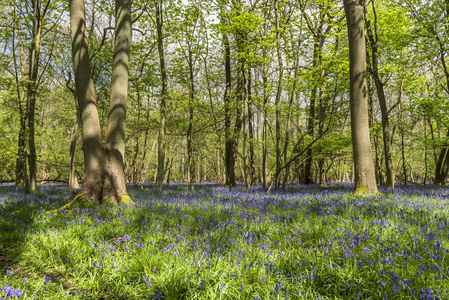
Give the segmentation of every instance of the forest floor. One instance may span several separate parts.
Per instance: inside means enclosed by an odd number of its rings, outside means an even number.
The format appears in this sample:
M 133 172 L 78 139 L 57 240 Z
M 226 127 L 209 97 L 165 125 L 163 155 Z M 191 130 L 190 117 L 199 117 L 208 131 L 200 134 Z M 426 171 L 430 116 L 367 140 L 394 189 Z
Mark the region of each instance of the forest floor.
M 259 186 L 249 191 L 241 185 L 231 192 L 223 186 L 211 183 L 197 185 L 192 193 L 184 183 L 166 186 L 161 194 L 152 186 L 129 186 L 129 194 L 136 203 L 133 207 L 118 206 L 97 206 L 52 214 L 47 212 L 62 206 L 74 197 L 64 186 L 43 185 L 34 193 L 27 196 L 13 186 L 0 187 L 0 299 L 277 299 L 449 299 L 449 189 L 444 187 L 410 185 L 397 187 L 392 193 L 382 190 L 375 196 L 362 198 L 354 196 L 351 184 L 336 184 L 326 188 L 316 186 L 292 186 L 283 191 L 272 191 L 268 194 Z

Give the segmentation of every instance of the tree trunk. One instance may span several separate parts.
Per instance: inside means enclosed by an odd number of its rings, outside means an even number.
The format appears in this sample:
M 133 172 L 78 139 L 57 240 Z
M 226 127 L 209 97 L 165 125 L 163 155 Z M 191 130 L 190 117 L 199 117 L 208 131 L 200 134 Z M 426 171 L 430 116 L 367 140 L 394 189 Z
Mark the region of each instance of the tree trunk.
M 164 175 L 165 147 L 165 131 L 166 105 L 167 83 L 167 78 L 165 66 L 164 49 L 163 43 L 162 28 L 163 24 L 162 11 L 162 0 L 154 0 L 155 6 L 156 21 L 157 31 L 157 39 L 161 73 L 162 81 L 162 86 L 160 108 L 160 123 L 158 137 L 158 161 L 156 182 L 156 186 L 159 191 L 163 190 L 162 189 L 162 183 Z
M 425 145 L 424 150 L 425 151 L 424 158 L 424 172 L 425 172 L 423 180 L 423 184 L 425 185 L 427 180 L 428 172 L 428 156 L 427 145 Z M 424 134 L 424 141 L 427 141 L 427 128 L 426 115 L 423 120 Z
M 132 201 L 127 194 L 124 170 L 124 152 L 127 92 L 128 86 L 128 78 L 129 56 L 131 41 L 131 0 L 117 0 L 115 9 L 116 15 L 116 30 L 114 48 L 114 57 L 112 75 L 110 105 L 105 145 L 103 146 L 101 140 L 101 131 L 92 76 L 87 42 L 85 9 L 83 0 L 71 0 L 70 5 L 70 23 L 72 42 L 72 58 L 74 66 L 76 91 L 79 103 L 81 125 L 85 167 L 84 182 L 81 192 L 74 200 L 92 203 L 118 203 L 131 204 Z
M 79 184 L 75 174 L 76 169 L 75 168 L 75 158 L 76 142 L 77 138 L 80 119 L 79 116 L 79 107 L 78 100 L 76 96 L 76 91 L 73 90 L 74 98 L 75 98 L 76 114 L 76 119 L 72 132 L 72 134 L 70 142 L 69 165 L 69 169 L 68 186 L 69 191 L 72 191 L 73 188 L 77 189 L 79 188 Z
M 290 125 L 292 113 L 293 101 L 295 97 L 296 93 L 297 80 L 298 76 L 298 69 L 300 56 L 302 33 L 302 26 L 300 36 L 298 42 L 296 57 L 293 68 L 294 70 L 293 84 L 290 92 L 289 103 L 289 107 L 290 107 L 287 118 L 286 127 L 285 139 L 284 146 L 284 160 L 286 163 L 288 159 L 287 157 L 288 147 L 290 140 Z M 285 170 L 285 174 L 283 183 L 283 187 L 285 190 L 290 170 L 290 165 L 289 163 Z M 298 185 L 299 183 L 299 177 L 298 179 Z M 291 79 L 291 72 L 290 77 Z
M 275 179 L 275 189 L 279 190 L 280 186 L 280 168 L 282 167 L 281 154 L 281 134 L 280 117 L 281 119 L 280 110 L 280 103 L 282 91 L 283 79 L 283 64 L 281 44 L 280 20 L 279 15 L 279 0 L 275 0 L 275 5 L 276 31 L 276 39 L 279 73 L 278 85 L 275 102 L 275 110 L 276 136 L 276 174 L 279 174 Z
M 20 129 L 18 139 L 18 150 L 17 154 L 15 174 L 16 178 L 16 185 L 18 186 L 23 185 L 26 193 L 29 189 L 29 184 L 27 170 L 27 158 L 26 133 L 26 119 L 25 108 L 20 113 Z M 21 106 L 21 103 L 18 104 Z
M 231 188 L 237 185 L 235 175 L 235 157 L 233 143 L 234 145 L 234 137 L 231 131 L 231 89 L 231 53 L 229 41 L 227 34 L 223 34 L 223 38 L 225 54 L 225 92 L 224 97 L 225 119 L 225 136 L 226 140 L 225 147 L 225 158 L 226 180 L 226 184 Z
M 344 0 L 344 4 L 347 22 L 349 46 L 350 72 L 350 95 L 351 117 L 351 128 L 353 148 L 355 186 L 356 194 L 363 195 L 377 193 L 377 188 L 371 149 L 369 129 L 367 93 L 366 74 L 366 54 L 363 19 L 363 7 L 358 0 Z
M 37 165 L 35 141 L 35 112 L 37 89 L 38 72 L 40 53 L 40 47 L 42 32 L 42 21 L 44 14 L 41 10 L 41 0 L 32 0 L 33 10 L 33 18 L 32 41 L 30 49 L 29 60 L 28 62 L 29 66 L 26 101 L 27 101 L 28 112 L 27 121 L 27 134 L 29 153 L 29 157 L 28 161 L 29 165 L 29 178 L 30 190 L 32 191 L 36 190 L 37 177 Z
M 143 189 L 144 174 L 145 175 L 146 175 L 148 168 L 148 163 L 145 168 L 144 170 L 144 167 L 147 150 L 147 144 L 148 138 L 149 126 L 146 126 L 145 133 L 143 149 L 143 153 L 141 165 L 140 170 L 140 174 L 141 188 Z M 146 122 L 147 125 L 149 122 L 149 117 L 150 113 L 149 112 L 150 98 L 148 95 L 147 102 Z M 153 147 L 150 152 L 150 157 L 153 152 L 154 144 L 155 146 L 156 140 L 153 144 Z
M 140 125 L 141 103 L 140 89 L 138 80 L 137 82 L 136 80 L 137 99 L 138 103 L 137 104 L 137 125 L 135 138 L 134 153 L 131 165 L 131 180 L 134 184 L 138 182 L 138 172 L 137 159 L 139 152 L 139 145 Z
M 173 158 L 174 160 L 173 156 L 170 160 L 170 157 L 167 162 L 167 168 L 166 166 L 167 171 L 166 180 L 166 185 L 169 186 L 171 181 L 171 173 L 173 162 Z
M 268 89 L 268 74 L 267 65 L 268 64 L 264 63 L 262 72 L 263 80 L 262 78 L 263 84 L 263 119 L 262 142 L 262 182 L 263 188 L 267 188 L 267 174 L 268 152 L 268 121 L 268 96 L 269 98 Z M 263 58 L 267 55 L 265 46 L 263 46 Z
M 449 172 L 449 146 L 447 143 L 442 149 L 438 157 L 438 158 L 435 170 L 435 175 L 434 184 L 437 185 L 444 185 L 446 184 L 446 180 Z M 448 130 L 447 136 L 449 136 L 449 132 Z
M 187 135 L 187 143 L 188 151 L 187 163 L 191 174 L 189 184 L 189 188 L 192 192 L 194 188 L 193 184 L 195 169 L 194 170 L 193 158 L 194 160 L 193 153 L 192 137 L 193 125 L 194 103 L 195 92 L 194 79 L 193 63 L 192 56 L 192 51 L 189 45 L 188 54 L 188 59 L 190 79 L 189 92 L 189 125 Z
M 243 104 L 243 116 L 242 120 L 243 126 L 243 149 L 242 153 L 244 170 L 244 180 L 246 188 L 250 188 L 251 186 L 251 177 L 248 162 L 249 161 L 247 145 L 248 143 L 248 125 L 247 121 L 248 117 L 248 96 L 246 92 L 245 91 L 245 95 L 243 99 L 244 103 Z M 247 84 L 246 84 L 245 89 L 246 91 L 247 85 Z M 246 78 L 246 73 L 245 76 Z
M 259 145 L 262 140 L 263 123 L 262 121 L 263 107 L 257 110 L 254 115 L 254 128 L 255 126 L 254 146 Z M 257 170 L 254 165 L 254 179 L 256 183 L 258 181 L 262 183 L 263 179 L 262 172 L 262 165 L 261 160 L 255 151 L 255 158 L 254 164 L 257 160 Z M 260 90 L 259 83 L 260 85 L 259 79 L 260 77 L 259 66 L 255 66 L 254 71 L 254 85 L 253 89 L 255 98 L 260 99 Z M 249 91 L 250 95 L 252 93 Z
M 437 161 L 435 171 L 435 177 L 434 184 L 439 185 L 446 185 L 447 178 L 449 171 L 449 145 L 447 142 L 443 148 L 442 148 Z M 445 76 L 447 87 L 446 91 L 449 91 L 449 69 L 446 63 L 446 59 L 445 50 L 444 50 L 446 46 L 443 42 L 439 40 L 440 58 Z M 445 0 L 446 12 L 446 19 L 449 19 L 449 0 Z M 446 32 L 449 32 L 449 26 L 445 25 Z M 446 136 L 449 137 L 449 130 Z
M 254 137 L 254 131 L 253 120 L 254 116 L 253 111 L 252 92 L 251 77 L 251 68 L 248 68 L 248 79 L 247 77 L 248 85 L 247 89 L 248 97 L 248 119 L 249 141 L 249 153 L 250 151 L 249 160 L 249 165 L 250 183 L 252 187 L 256 182 L 255 160 Z
M 235 96 L 236 101 L 235 105 L 236 109 L 236 117 L 234 129 L 234 134 L 232 146 L 234 158 L 236 162 L 238 153 L 239 138 L 243 128 L 244 122 L 243 118 L 244 112 L 244 108 L 246 100 L 247 95 L 246 88 L 246 61 L 245 54 L 247 41 L 246 33 L 243 29 L 238 29 L 235 34 L 235 38 L 238 56 L 237 63 L 237 77 L 236 98 Z M 235 8 L 239 16 L 242 8 L 240 1 L 237 1 Z M 241 174 L 245 177 L 246 171 L 246 165 L 244 165 L 244 172 Z M 244 159 L 243 164 L 247 163 Z M 247 180 L 245 179 L 245 183 Z
M 18 150 L 16 162 L 15 177 L 17 187 L 23 184 L 25 193 L 29 193 L 29 186 L 27 166 L 27 162 L 28 152 L 27 148 L 28 146 L 26 140 L 27 132 L 28 104 L 26 100 L 26 91 L 21 90 L 20 85 L 20 81 L 17 75 L 16 81 L 17 85 L 16 89 L 18 101 L 18 108 L 20 116 L 20 127 L 18 139 Z M 22 81 L 26 82 L 28 75 L 26 68 L 27 63 L 26 62 L 25 54 L 22 37 L 19 33 L 17 36 L 20 55 L 20 63 L 21 77 Z M 14 34 L 17 26 L 19 26 L 19 21 L 14 22 Z M 16 14 L 15 5 L 13 9 L 15 20 L 18 20 Z M 12 47 L 16 47 L 14 43 Z
M 307 127 L 308 133 L 312 140 L 314 136 L 315 116 L 315 111 L 317 83 L 314 83 L 312 87 L 309 108 L 308 125 Z M 311 169 L 313 162 L 312 152 L 312 148 L 309 148 L 306 155 L 307 157 L 305 165 L 305 174 L 304 183 L 309 184 L 313 183 Z M 320 45 L 320 41 L 316 37 L 314 43 L 313 67 L 314 69 L 318 66 L 319 60 Z M 313 77 L 316 78 L 316 76 Z
M 324 86 L 323 80 L 325 75 L 325 71 L 322 67 L 322 52 L 320 48 L 319 57 L 320 74 L 319 77 L 319 105 L 320 109 L 319 113 L 318 128 L 319 135 L 322 135 L 324 130 L 325 113 L 324 90 Z M 326 186 L 326 178 L 325 163 L 325 159 L 322 148 L 320 148 L 319 153 L 318 165 L 319 175 L 319 182 L 320 186 Z M 324 39 L 324 35 L 320 37 L 323 41 L 320 41 L 320 45 L 324 44 Z
M 384 183 L 382 171 L 382 162 L 379 158 L 381 154 L 379 154 L 380 150 L 379 149 L 379 140 L 378 135 L 376 132 L 373 137 L 374 147 L 374 152 L 375 158 L 374 162 L 375 164 L 376 182 L 381 185 Z M 374 106 L 373 95 L 371 87 L 371 78 L 367 78 L 368 101 L 369 103 L 369 127 L 371 128 L 375 123 L 375 117 Z
M 378 69 L 378 47 L 377 24 L 377 18 L 375 18 L 374 28 L 375 34 L 373 34 L 365 0 L 364 13 L 367 29 L 368 38 L 372 53 L 372 65 L 370 69 L 374 79 L 381 111 L 382 121 L 384 148 L 384 155 L 386 170 L 386 182 L 385 187 L 388 189 L 394 189 L 394 173 L 392 159 L 392 149 L 390 135 L 389 118 L 388 111 L 384 89 L 384 85 L 380 77 Z M 375 12 L 374 0 L 372 2 L 373 11 Z

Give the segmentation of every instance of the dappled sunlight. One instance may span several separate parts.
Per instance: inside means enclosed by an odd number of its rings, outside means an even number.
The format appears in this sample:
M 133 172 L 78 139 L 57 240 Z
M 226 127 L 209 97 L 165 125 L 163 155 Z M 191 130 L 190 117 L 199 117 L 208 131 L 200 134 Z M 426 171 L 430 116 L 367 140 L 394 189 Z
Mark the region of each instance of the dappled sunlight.
M 329 187 L 293 185 L 286 190 L 267 194 L 258 184 L 250 192 L 240 185 L 230 192 L 226 187 L 210 183 L 195 186 L 195 191 L 189 191 L 189 184 L 176 184 L 158 192 L 153 185 L 144 185 L 144 189 L 132 184 L 127 188 L 135 206 L 118 206 L 96 205 L 59 211 L 50 215 L 47 211 L 61 206 L 73 197 L 62 187 L 41 186 L 38 192 L 26 198 L 14 187 L 2 187 L 0 212 L 2 256 L 15 254 L 16 259 L 8 261 L 2 269 L 3 282 L 9 282 L 2 291 L 14 291 L 26 298 L 35 294 L 42 298 L 64 299 L 69 296 L 74 299 L 106 297 L 136 298 L 165 296 L 169 299 L 213 298 L 268 299 L 279 298 L 308 299 L 320 297 L 365 298 L 401 297 L 406 298 L 430 295 L 436 299 L 446 298 L 449 265 L 445 259 L 449 250 L 448 236 L 449 192 L 446 188 L 437 188 L 433 186 L 399 186 L 394 192 L 381 189 L 378 195 L 367 197 L 355 197 L 352 184 L 333 185 Z

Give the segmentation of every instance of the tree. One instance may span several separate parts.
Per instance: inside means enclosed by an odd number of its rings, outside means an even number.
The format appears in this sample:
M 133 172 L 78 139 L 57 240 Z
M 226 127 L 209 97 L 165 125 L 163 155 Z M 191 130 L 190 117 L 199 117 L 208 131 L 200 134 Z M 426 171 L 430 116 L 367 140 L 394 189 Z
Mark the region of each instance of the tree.
M 366 56 L 365 39 L 363 19 L 363 0 L 344 0 L 344 5 L 347 22 L 349 47 L 350 73 L 350 99 L 351 121 L 351 132 L 352 136 L 355 179 L 355 188 L 357 194 L 368 194 L 377 192 L 377 188 L 373 161 L 372 159 L 368 117 L 367 85 L 366 80 Z
M 100 125 L 91 67 L 88 48 L 84 0 L 70 0 L 70 25 L 72 41 L 72 56 L 74 68 L 76 92 L 78 100 L 82 132 L 82 141 L 85 167 L 84 182 L 81 192 L 72 202 L 80 201 L 86 203 L 96 203 L 129 204 L 133 203 L 127 194 L 124 167 L 126 108 L 126 104 L 128 88 L 128 79 L 129 57 L 132 33 L 131 28 L 131 0 L 115 0 L 115 14 L 116 26 L 114 48 L 114 54 L 109 105 L 109 112 L 105 144 L 102 143 Z
M 160 106 L 160 124 L 158 136 L 158 161 L 157 172 L 156 185 L 158 190 L 162 190 L 162 183 L 164 175 L 165 147 L 165 125 L 166 111 L 167 85 L 167 78 L 165 66 L 164 47 L 163 43 L 162 28 L 163 24 L 162 13 L 162 0 L 154 0 L 155 8 L 156 21 L 157 33 L 157 40 L 159 56 L 162 81 L 161 97 Z
M 381 111 L 383 133 L 384 151 L 384 155 L 386 171 L 386 182 L 385 187 L 388 189 L 394 189 L 394 173 L 392 159 L 392 153 L 391 138 L 389 122 L 389 116 L 384 88 L 384 83 L 380 77 L 378 65 L 378 48 L 379 40 L 377 28 L 377 18 L 374 1 L 374 0 L 372 2 L 374 17 L 374 34 L 368 14 L 366 3 L 364 5 L 364 15 L 366 24 L 368 39 L 371 50 L 371 61 L 369 70 L 374 79 Z
M 231 87 L 231 51 L 229 39 L 227 32 L 223 29 L 222 35 L 224 51 L 225 71 L 225 82 L 224 101 L 225 121 L 224 119 L 225 127 L 225 157 L 226 179 L 226 184 L 231 188 L 237 185 L 235 175 L 235 168 L 236 150 L 234 146 L 235 142 L 234 141 L 235 137 L 231 132 Z M 222 10 L 222 18 L 221 20 L 222 26 L 225 26 L 224 12 Z
M 189 186 L 190 190 L 193 190 L 193 184 L 196 178 L 200 174 L 195 174 L 195 163 L 193 139 L 194 123 L 194 112 L 195 100 L 197 96 L 195 76 L 198 75 L 197 62 L 199 60 L 202 46 L 204 46 L 203 36 L 201 20 L 202 19 L 200 3 L 189 2 L 184 9 L 181 10 L 180 20 L 175 20 L 174 24 L 169 24 L 173 31 L 172 35 L 178 43 L 180 56 L 187 65 L 188 67 L 188 80 L 189 94 L 188 106 L 189 116 L 189 125 L 187 131 L 187 165 L 189 173 Z M 178 69 L 182 69 L 181 65 Z
M 281 33 L 279 13 L 279 0 L 275 0 L 275 6 L 276 38 L 277 50 L 279 69 L 279 75 L 278 84 L 275 103 L 276 111 L 275 124 L 276 122 L 276 173 L 278 174 L 282 166 L 281 159 L 281 137 L 280 114 L 280 103 L 282 91 L 283 79 L 283 64 L 281 48 Z M 275 181 L 275 189 L 279 191 L 280 185 L 280 178 L 276 176 Z
M 26 45 L 21 31 L 25 29 L 19 24 L 19 18 L 16 14 L 17 4 L 13 3 L 14 19 L 14 32 L 17 36 L 20 52 L 20 65 L 22 82 L 17 85 L 23 84 L 25 90 L 22 97 L 18 91 L 18 105 L 20 116 L 20 123 L 21 127 L 19 133 L 18 150 L 18 154 L 16 162 L 16 184 L 25 186 L 25 193 L 36 190 L 36 182 L 37 164 L 35 140 L 35 115 L 36 101 L 39 82 L 39 69 L 41 50 L 41 43 L 43 35 L 43 20 L 47 13 L 51 1 L 48 1 L 43 7 L 41 0 L 35 0 L 31 1 L 31 10 L 26 9 L 26 16 L 30 18 L 31 22 L 31 28 L 28 28 L 31 32 L 28 58 L 25 53 Z M 29 166 L 29 179 L 28 177 L 26 165 L 27 161 Z M 16 50 L 15 42 L 13 42 L 13 52 Z M 16 78 L 18 84 L 19 82 L 19 77 L 16 71 Z

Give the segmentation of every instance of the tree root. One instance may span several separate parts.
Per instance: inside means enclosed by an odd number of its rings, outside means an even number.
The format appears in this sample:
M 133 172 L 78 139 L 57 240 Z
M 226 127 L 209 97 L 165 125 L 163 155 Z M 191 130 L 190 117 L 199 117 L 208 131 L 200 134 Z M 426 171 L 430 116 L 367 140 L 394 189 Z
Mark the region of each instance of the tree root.
M 121 195 L 123 196 L 119 196 L 119 200 L 118 203 L 124 205 L 135 205 L 135 202 L 127 195 Z M 113 205 L 117 203 L 115 202 L 114 202 L 113 198 L 109 198 L 105 200 L 105 204 L 109 204 Z
M 56 215 L 60 212 L 65 210 L 69 210 L 79 208 L 87 208 L 92 207 L 100 203 L 85 202 L 84 200 L 84 196 L 81 192 L 80 194 L 76 195 L 75 198 L 65 205 L 59 208 L 49 211 L 46 212 L 50 214 Z M 123 195 L 119 197 L 119 204 L 126 205 L 135 205 L 135 202 L 127 195 Z M 106 200 L 104 204 L 114 205 L 115 203 L 112 198 L 110 198 Z
M 372 190 L 372 189 L 367 186 L 369 185 L 362 185 L 358 187 L 357 187 L 355 191 L 355 195 L 358 196 L 363 197 L 367 197 L 372 196 L 377 194 L 378 193 Z

